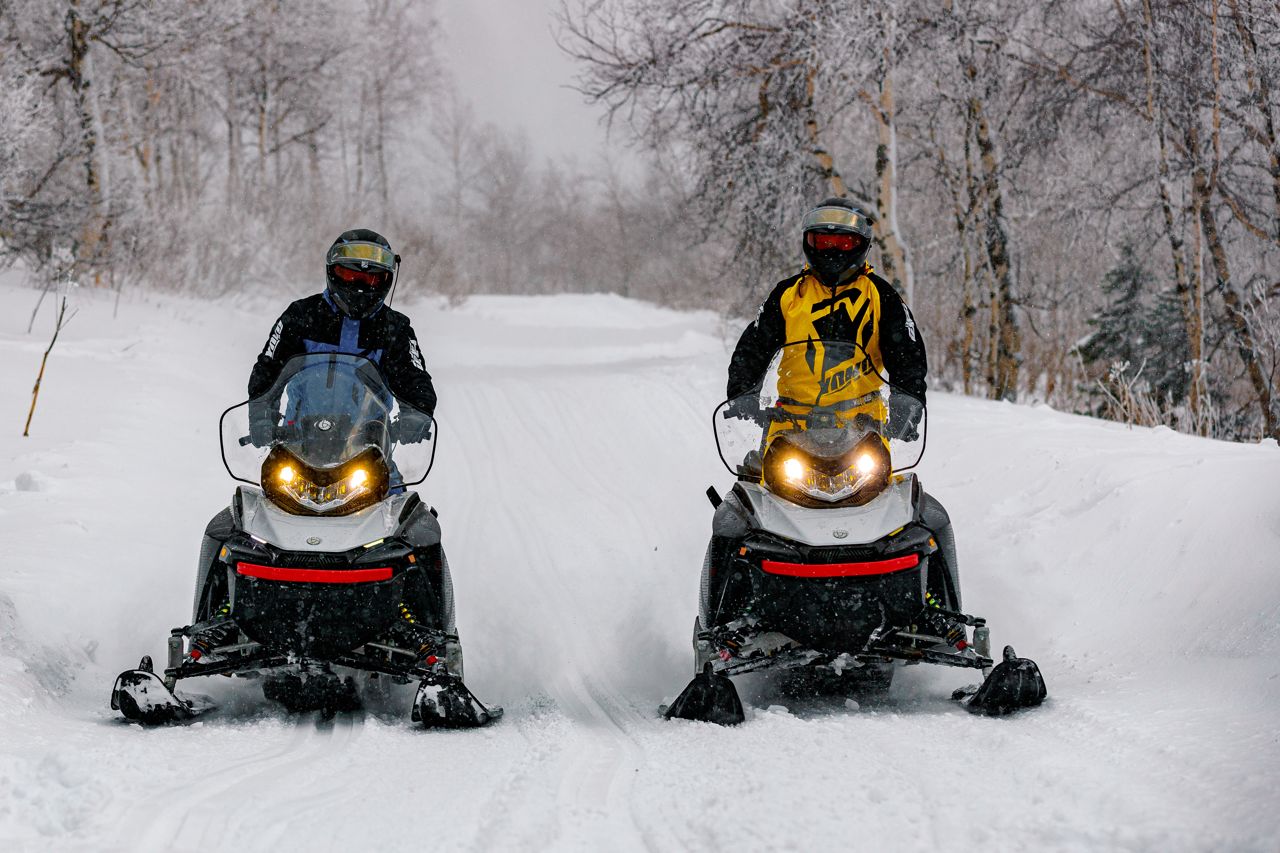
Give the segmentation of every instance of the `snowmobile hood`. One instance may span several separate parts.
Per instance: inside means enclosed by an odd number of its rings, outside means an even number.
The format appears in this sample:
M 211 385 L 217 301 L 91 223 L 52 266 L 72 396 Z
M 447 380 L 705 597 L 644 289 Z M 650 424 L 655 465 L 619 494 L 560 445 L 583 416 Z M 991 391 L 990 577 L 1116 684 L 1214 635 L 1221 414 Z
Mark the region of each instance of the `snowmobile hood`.
M 242 486 L 240 490 L 243 510 L 242 529 L 246 533 L 281 549 L 298 552 L 338 552 L 350 550 L 396 534 L 402 509 L 409 493 L 394 494 L 381 502 L 349 515 L 317 517 L 292 515 L 274 506 L 257 487 Z
M 908 474 L 895 479 L 882 493 L 865 505 L 854 507 L 809 508 L 794 504 L 775 495 L 757 483 L 741 484 L 749 492 L 759 523 L 757 527 L 790 540 L 814 546 L 869 544 L 910 523 L 914 517 L 913 493 L 914 475 Z

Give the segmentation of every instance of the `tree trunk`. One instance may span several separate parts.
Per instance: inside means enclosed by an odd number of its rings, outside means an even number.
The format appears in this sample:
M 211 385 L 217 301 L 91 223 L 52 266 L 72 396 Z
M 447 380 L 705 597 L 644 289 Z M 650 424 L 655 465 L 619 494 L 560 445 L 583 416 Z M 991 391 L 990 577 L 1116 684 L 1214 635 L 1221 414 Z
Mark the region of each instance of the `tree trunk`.
M 1269 168 L 1274 208 L 1274 217 L 1271 232 L 1276 244 L 1280 246 L 1280 138 L 1278 138 L 1274 116 L 1271 83 L 1266 69 L 1258 62 L 1256 36 L 1241 13 L 1238 0 L 1227 0 L 1231 8 L 1245 59 L 1245 74 L 1250 94 L 1263 122 L 1262 133 L 1268 150 Z
M 819 164 L 823 178 L 834 196 L 847 196 L 847 188 L 841 176 L 835 167 L 834 159 L 822 143 L 814 104 L 817 68 L 810 67 L 807 74 L 806 93 L 806 119 L 805 126 L 811 145 L 811 152 Z
M 876 203 L 878 219 L 876 226 L 877 240 L 884 277 L 891 282 L 909 305 L 913 302 L 913 277 L 906 245 L 902 239 L 898 222 L 896 105 L 894 97 L 891 48 L 892 40 L 892 18 L 890 12 L 882 11 L 881 16 L 885 40 L 883 47 L 878 108 L 872 110 L 877 121 L 878 141 L 875 165 L 877 181 L 877 196 Z
M 1187 132 L 1188 151 L 1197 158 L 1193 173 L 1193 196 L 1204 238 L 1207 244 L 1217 280 L 1217 288 L 1227 308 L 1227 316 L 1237 347 L 1237 352 L 1244 366 L 1262 412 L 1265 436 L 1279 438 L 1269 382 L 1257 357 L 1257 346 L 1240 297 L 1231 279 L 1227 258 L 1212 206 L 1212 188 L 1203 164 L 1198 159 L 1198 133 L 1193 125 Z
M 1188 407 L 1194 427 L 1198 433 L 1204 434 L 1207 421 L 1204 410 L 1203 345 L 1203 326 L 1186 265 L 1184 241 L 1176 224 L 1171 190 L 1166 118 L 1163 102 L 1157 91 L 1154 50 L 1154 22 L 1150 0 L 1143 0 L 1144 33 L 1143 46 L 1147 103 L 1147 115 L 1154 127 L 1157 145 L 1157 183 L 1166 234 L 1170 245 L 1173 264 L 1175 288 L 1181 306 L 1188 344 L 1188 359 L 1191 370 L 1188 395 Z
M 225 118 L 226 123 L 227 155 L 226 200 L 228 206 L 234 205 L 238 200 L 240 137 L 237 119 L 237 100 L 234 80 L 228 72 L 226 109 Z
M 76 263 L 80 272 L 97 264 L 104 224 L 102 212 L 101 175 L 97 161 L 98 140 L 96 123 L 91 101 L 87 62 L 89 50 L 89 26 L 81 16 L 79 0 L 70 0 L 65 21 L 68 44 L 68 52 L 66 69 L 80 128 L 82 165 L 84 170 L 86 196 L 88 201 L 88 214 L 82 224 L 76 255 Z
M 1016 401 L 1021 357 L 1021 341 L 1007 230 L 999 178 L 999 163 L 981 99 L 974 95 L 969 102 L 982 173 L 982 192 L 985 204 L 985 246 L 993 280 L 993 293 L 997 298 L 993 308 L 996 340 L 995 347 L 994 383 L 991 389 L 992 399 Z

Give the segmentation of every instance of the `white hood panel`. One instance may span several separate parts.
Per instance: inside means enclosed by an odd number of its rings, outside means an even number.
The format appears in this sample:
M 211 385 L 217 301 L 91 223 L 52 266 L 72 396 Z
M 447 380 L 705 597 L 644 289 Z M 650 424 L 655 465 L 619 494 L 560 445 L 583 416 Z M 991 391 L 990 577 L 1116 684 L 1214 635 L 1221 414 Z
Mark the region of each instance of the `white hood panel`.
M 243 513 L 242 524 L 245 532 L 274 546 L 290 551 L 317 552 L 339 552 L 349 550 L 392 535 L 396 532 L 401 510 L 409 495 L 405 493 L 394 495 L 379 503 L 347 516 L 300 516 L 287 513 L 272 504 L 258 488 L 241 487 Z
M 751 497 L 761 528 L 785 538 L 813 546 L 834 546 L 872 543 L 911 522 L 914 516 L 912 497 L 914 475 L 904 475 L 869 503 L 856 507 L 807 508 L 785 501 L 758 484 L 742 484 Z

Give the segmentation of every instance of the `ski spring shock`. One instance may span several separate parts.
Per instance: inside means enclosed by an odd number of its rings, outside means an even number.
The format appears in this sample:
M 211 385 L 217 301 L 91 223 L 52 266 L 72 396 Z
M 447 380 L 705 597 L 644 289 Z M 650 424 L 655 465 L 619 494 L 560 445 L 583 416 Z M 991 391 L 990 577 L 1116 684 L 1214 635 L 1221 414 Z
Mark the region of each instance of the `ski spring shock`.
M 223 618 L 227 620 L 209 627 L 192 637 L 189 655 L 193 660 L 198 660 L 202 657 L 211 653 L 217 647 L 224 644 L 238 632 L 238 626 L 231 620 L 227 618 L 230 612 L 230 602 L 225 602 L 214 614 L 213 619 Z
M 930 628 L 943 637 L 947 643 L 962 651 L 968 646 L 964 623 L 950 621 L 943 614 L 941 604 L 932 593 L 926 591 L 925 598 L 927 609 L 925 620 Z

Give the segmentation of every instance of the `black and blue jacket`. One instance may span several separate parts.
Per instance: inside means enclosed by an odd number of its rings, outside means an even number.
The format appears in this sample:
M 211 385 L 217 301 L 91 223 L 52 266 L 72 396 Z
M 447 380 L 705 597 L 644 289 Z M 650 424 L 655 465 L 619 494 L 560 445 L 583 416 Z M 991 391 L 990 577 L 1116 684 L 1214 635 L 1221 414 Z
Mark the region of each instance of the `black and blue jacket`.
M 354 320 L 340 313 L 326 291 L 291 303 L 277 321 L 251 372 L 248 388 L 250 400 L 267 392 L 278 378 L 285 364 L 295 356 L 308 353 L 337 353 L 363 356 L 378 364 L 392 391 L 397 397 L 429 415 L 434 414 L 438 399 L 430 375 L 426 370 L 421 350 L 409 320 L 405 315 L 386 306 L 381 307 L 371 316 L 362 320 Z

